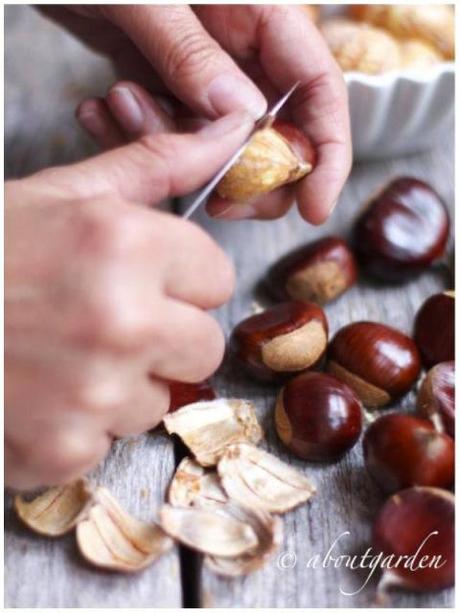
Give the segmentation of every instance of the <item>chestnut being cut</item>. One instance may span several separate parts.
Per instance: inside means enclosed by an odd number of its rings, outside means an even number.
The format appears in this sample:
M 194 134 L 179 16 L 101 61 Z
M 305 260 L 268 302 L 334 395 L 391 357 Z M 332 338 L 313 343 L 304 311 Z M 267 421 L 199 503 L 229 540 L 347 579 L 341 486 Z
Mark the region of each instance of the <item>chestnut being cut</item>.
M 329 236 L 306 245 L 288 254 L 271 267 L 267 276 L 267 288 L 276 299 L 281 300 L 291 299 L 315 302 L 319 304 L 326 304 L 339 296 L 356 282 L 357 270 L 354 257 L 346 242 L 341 237 Z
M 312 461 L 336 460 L 355 445 L 359 438 L 362 424 L 361 405 L 353 390 L 333 376 L 317 372 L 306 372 L 289 381 L 281 391 L 278 398 L 275 411 L 275 426 L 281 441 L 298 457 Z
M 446 207 L 438 194 L 427 184 L 417 179 L 406 177 L 402 177 L 393 181 L 377 195 L 371 201 L 354 226 L 353 235 L 353 245 L 360 264 L 365 271 L 380 279 L 392 282 L 398 282 L 408 279 L 428 268 L 435 261 L 443 256 L 447 242 L 449 231 L 449 219 Z
M 437 590 L 453 586 L 455 578 L 455 556 L 454 552 L 455 530 L 455 502 L 453 494 L 445 490 L 429 487 L 413 487 L 399 492 L 390 497 L 376 517 L 373 529 L 373 554 L 382 553 L 388 564 L 392 560 L 392 568 L 384 570 L 383 583 L 411 590 L 424 591 Z
M 414 339 L 420 351 L 424 367 L 429 368 L 441 362 L 455 360 L 455 295 L 453 291 L 446 291 L 432 296 L 424 302 L 417 313 L 414 328 Z
M 380 323 L 363 321 L 350 324 L 340 329 L 332 340 L 329 347 L 327 370 L 353 388 L 365 406 L 370 407 L 384 406 L 408 391 L 416 381 L 420 371 L 420 356 L 413 340 L 398 330 Z
M 438 431 L 448 433 L 453 439 L 455 436 L 455 363 L 452 361 L 439 363 L 429 370 L 420 388 L 417 399 L 417 407 L 418 411 L 421 415 L 430 419 Z
M 327 346 L 328 334 L 328 326 L 326 317 L 322 309 L 317 304 L 292 301 L 277 305 L 242 321 L 233 330 L 230 341 L 230 349 L 238 363 L 250 374 L 258 379 L 270 381 L 283 380 L 293 374 L 316 366 L 324 355 Z
M 454 479 L 455 456 L 454 443 L 450 436 L 437 432 L 430 421 L 409 415 L 393 413 L 382 416 L 371 424 L 364 435 L 363 448 L 366 466 L 371 476 L 385 493 L 391 493 L 415 485 L 423 485 L 450 488 Z
M 312 171 L 316 160 L 316 153 L 309 139 L 293 124 L 276 118 L 272 125 L 259 130 L 254 134 L 238 160 L 227 172 L 218 184 L 216 189 L 219 196 L 226 199 L 236 201 L 247 201 L 269 192 L 283 185 L 297 181 Z

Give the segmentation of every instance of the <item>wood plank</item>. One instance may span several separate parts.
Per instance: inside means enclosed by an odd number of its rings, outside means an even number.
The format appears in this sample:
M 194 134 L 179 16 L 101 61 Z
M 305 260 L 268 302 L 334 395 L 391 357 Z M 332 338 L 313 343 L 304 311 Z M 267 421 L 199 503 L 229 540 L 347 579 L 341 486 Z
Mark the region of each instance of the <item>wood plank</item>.
M 128 575 L 98 571 L 83 562 L 76 548 L 74 534 L 58 539 L 49 539 L 33 535 L 20 523 L 11 507 L 11 500 L 7 498 L 5 524 L 5 562 L 6 568 L 5 605 L 11 607 L 150 607 L 154 604 L 158 607 L 180 607 L 182 603 L 182 594 L 178 548 L 174 548 L 155 563 L 138 574 Z M 165 490 L 174 471 L 174 455 L 171 441 L 164 436 L 156 434 L 147 434 L 117 441 L 105 462 L 90 476 L 91 482 L 108 487 L 126 510 L 135 516 L 148 521 L 157 519 L 156 512 L 163 502 Z
M 371 518 L 383 500 L 364 470 L 359 443 L 340 463 L 333 465 L 314 465 L 296 460 L 282 450 L 272 429 L 272 410 L 277 388 L 265 388 L 243 378 L 225 364 L 215 381 L 221 395 L 244 396 L 254 399 L 267 434 L 266 447 L 293 465 L 311 474 L 320 491 L 311 504 L 286 516 L 283 552 L 294 552 L 298 559 L 295 569 L 278 569 L 276 559 L 263 570 L 243 580 L 224 580 L 212 575 L 188 557 L 184 569 L 186 578 L 198 573 L 197 583 L 187 586 L 188 604 L 237 607 L 294 607 L 371 606 L 374 592 L 373 584 L 352 598 L 341 594 L 339 588 L 355 589 L 360 579 L 344 568 L 308 569 L 305 562 L 314 554 L 324 554 L 336 536 L 347 529 L 352 533 L 340 553 L 354 553 L 367 548 Z M 95 151 L 74 123 L 74 107 L 84 95 L 103 95 L 113 76 L 106 61 L 87 51 L 63 31 L 41 19 L 34 10 L 23 6 L 8 6 L 6 10 L 6 176 L 22 176 L 50 164 L 67 163 Z M 180 606 L 183 598 L 178 554 L 176 550 L 137 576 L 124 576 L 94 571 L 79 562 L 72 536 L 55 541 L 33 536 L 18 523 L 7 498 L 5 546 L 6 577 L 5 588 L 6 605 L 12 607 L 122 607 Z M 216 313 L 227 334 L 238 321 L 251 313 L 255 285 L 270 263 L 290 248 L 331 232 L 346 233 L 357 210 L 372 190 L 392 176 L 409 173 L 430 181 L 453 208 L 453 133 L 447 134 L 440 146 L 422 155 L 389 162 L 376 162 L 356 167 L 344 191 L 338 208 L 332 219 L 320 229 L 307 226 L 293 210 L 285 219 L 273 222 L 226 223 L 209 220 L 202 214 L 196 219 L 212 233 L 233 259 L 238 272 L 238 289 L 234 299 Z M 175 465 L 172 446 L 165 438 L 144 436 L 117 442 L 110 457 L 93 475 L 94 480 L 108 486 L 130 512 L 146 519 L 153 519 Z M 429 273 L 405 286 L 392 289 L 364 282 L 327 308 L 332 333 L 347 322 L 361 318 L 378 319 L 410 332 L 414 312 L 426 296 L 447 285 L 442 274 Z M 395 594 L 390 601 L 394 607 L 453 607 L 453 589 L 428 595 Z M 409 410 L 414 405 L 411 394 L 401 403 Z M 58 49 L 60 61 L 54 61 Z
M 337 554 L 350 554 L 364 552 L 368 546 L 372 519 L 384 499 L 364 468 L 360 441 L 340 463 L 325 465 L 301 461 L 284 452 L 273 430 L 273 409 L 278 388 L 257 385 L 235 372 L 230 364 L 226 364 L 216 378 L 216 387 L 221 395 L 247 397 L 255 401 L 267 434 L 265 447 L 312 478 L 318 487 L 318 493 L 311 503 L 287 515 L 285 519 L 285 537 L 282 553 L 296 555 L 297 561 L 294 569 L 279 569 L 277 556 L 262 570 L 242 580 L 228 580 L 201 569 L 201 607 L 360 607 L 372 605 L 375 592 L 375 580 L 353 597 L 340 593 L 357 591 L 364 580 L 365 575 L 343 568 L 307 568 L 307 562 L 314 554 L 324 556 L 335 539 L 346 531 L 350 532 L 333 551 Z M 237 289 L 233 300 L 216 314 L 228 335 L 235 324 L 251 313 L 255 286 L 270 263 L 292 248 L 321 236 L 334 233 L 346 236 L 355 215 L 369 194 L 392 177 L 408 174 L 427 180 L 438 190 L 453 211 L 454 201 L 453 166 L 453 129 L 450 129 L 438 148 L 424 154 L 390 162 L 375 162 L 356 166 L 341 197 L 339 206 L 330 220 L 320 228 L 309 227 L 294 210 L 283 219 L 268 223 L 255 221 L 227 223 L 210 220 L 201 211 L 196 220 L 212 234 L 234 261 L 237 272 Z M 363 280 L 340 299 L 326 307 L 331 334 L 349 322 L 364 319 L 382 321 L 410 333 L 415 312 L 426 297 L 450 285 L 441 269 L 424 275 L 403 286 L 390 287 Z M 396 607 L 453 607 L 453 589 L 437 593 L 422 595 L 393 593 L 389 603 Z M 414 394 L 410 393 L 399 404 L 409 411 L 414 408 Z M 287 555 L 283 559 L 286 564 L 293 559 Z

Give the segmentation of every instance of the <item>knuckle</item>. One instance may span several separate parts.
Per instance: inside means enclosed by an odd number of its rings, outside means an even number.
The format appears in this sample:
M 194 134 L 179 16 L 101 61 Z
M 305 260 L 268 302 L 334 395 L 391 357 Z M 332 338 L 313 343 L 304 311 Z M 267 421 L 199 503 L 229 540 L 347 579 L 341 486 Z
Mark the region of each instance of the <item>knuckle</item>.
M 221 364 L 224 355 L 225 347 L 225 338 L 222 330 L 217 322 L 211 316 L 206 315 L 201 325 L 196 327 L 195 331 L 192 335 L 191 341 L 193 345 L 201 348 L 199 359 L 197 357 L 194 361 L 192 374 L 190 378 L 190 382 L 198 382 L 211 376 Z
M 84 313 L 79 319 L 73 332 L 74 337 L 80 344 L 94 348 L 105 348 L 115 352 L 129 353 L 141 350 L 146 344 L 151 335 L 154 325 L 150 319 L 145 317 L 142 309 L 128 303 L 128 299 L 118 301 L 108 289 L 105 296 L 87 306 Z
M 183 32 L 181 37 L 169 50 L 166 54 L 164 60 L 167 72 L 171 79 L 179 80 L 183 80 L 200 73 L 208 65 L 214 61 L 217 51 L 216 47 L 209 38 L 199 31 L 190 31 L 188 32 Z
M 55 483 L 60 483 L 65 482 L 85 470 L 96 465 L 101 457 L 101 448 L 89 437 L 80 435 L 82 433 L 66 432 L 57 434 L 50 439 L 47 439 L 46 443 L 41 446 L 39 457 L 39 461 L 44 478 Z M 105 454 L 108 449 L 107 443 L 103 449 Z
M 131 249 L 137 240 L 138 234 L 142 230 L 143 224 L 139 223 L 136 209 L 125 204 L 117 204 L 112 201 L 98 200 L 83 203 L 80 207 L 79 224 L 79 245 L 81 250 L 96 256 L 117 255 L 124 255 L 127 250 Z

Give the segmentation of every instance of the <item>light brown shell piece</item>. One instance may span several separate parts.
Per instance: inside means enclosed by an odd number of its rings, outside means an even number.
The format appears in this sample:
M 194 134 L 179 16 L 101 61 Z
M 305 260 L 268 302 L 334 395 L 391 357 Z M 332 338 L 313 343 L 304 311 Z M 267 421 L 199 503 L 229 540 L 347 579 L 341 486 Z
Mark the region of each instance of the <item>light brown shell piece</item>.
M 270 128 L 264 128 L 254 134 L 238 160 L 227 172 L 218 184 L 216 190 L 221 197 L 236 201 L 246 201 L 273 190 L 282 185 L 297 181 L 312 170 L 312 165 L 299 159 L 295 152 L 286 139 L 277 130 Z
M 402 5 L 355 5 L 350 7 L 350 13 L 354 18 L 385 28 L 394 36 L 400 39 L 418 38 L 432 45 L 447 59 L 453 59 L 455 54 L 455 18 L 453 8 L 446 4 Z
M 78 479 L 72 483 L 48 489 L 37 497 L 30 501 L 25 500 L 22 496 L 17 495 L 14 500 L 14 507 L 21 520 L 32 530 L 43 535 L 57 537 L 67 533 L 73 529 L 79 520 L 83 517 L 92 501 L 92 493 L 88 482 L 84 479 Z
M 254 551 L 259 543 L 257 535 L 253 528 L 246 521 L 234 516 L 231 511 L 231 505 L 225 505 L 212 507 L 174 507 L 170 505 L 164 505 L 160 512 L 160 522 L 163 529 L 171 536 L 183 544 L 203 553 L 220 557 L 234 557 Z
M 379 74 L 398 69 L 401 63 L 401 55 L 399 43 L 389 34 L 385 31 L 366 24 L 353 22 L 344 18 L 333 18 L 322 23 L 321 30 L 326 41 L 333 55 L 344 72 L 355 71 L 371 74 Z
M 344 368 L 336 362 L 332 360 L 327 363 L 327 370 L 333 375 L 351 387 L 356 393 L 364 405 L 369 408 L 380 407 L 390 403 L 391 399 L 390 395 L 384 390 L 369 383 L 353 373 Z
M 218 464 L 218 472 L 222 481 L 222 485 L 230 499 L 242 506 L 274 513 L 284 513 L 305 502 L 315 493 L 315 488 L 310 481 L 296 470 L 283 462 L 273 455 L 249 444 L 234 444 L 225 449 Z
M 235 577 L 247 575 L 263 567 L 281 545 L 283 540 L 283 526 L 281 518 L 272 516 L 268 513 L 264 511 L 255 509 L 250 510 L 235 506 L 233 512 L 236 517 L 240 518 L 249 524 L 254 530 L 258 538 L 258 545 L 254 551 L 233 558 L 229 558 L 210 556 L 205 556 L 205 563 L 209 569 L 218 574 L 229 577 Z
M 201 466 L 194 460 L 190 458 L 184 458 L 177 468 L 168 491 L 168 502 L 173 506 L 177 507 L 200 506 L 210 506 L 224 504 L 229 500 L 221 485 L 219 476 L 215 470 L 207 470 Z
M 89 511 L 87 518 L 78 523 L 76 533 L 78 548 L 85 559 L 94 566 L 114 571 L 131 572 L 139 571 L 152 563 L 172 547 L 173 541 L 158 525 L 141 521 L 131 516 L 122 508 L 109 491 L 104 488 L 98 488 L 95 493 L 95 504 Z
M 227 445 L 238 442 L 245 442 L 258 443 L 262 437 L 262 431 L 256 417 L 254 405 L 249 401 L 237 399 L 221 399 L 209 401 L 202 401 L 188 405 L 164 417 L 165 427 L 169 434 L 177 434 L 183 441 L 194 455 L 197 461 L 203 466 L 211 466 L 216 464 L 223 448 Z
M 428 69 L 442 61 L 443 59 L 436 49 L 429 44 L 417 39 L 411 39 L 406 41 L 402 41 L 400 45 L 401 49 L 402 63 L 402 67 L 413 70 L 421 70 Z
M 314 364 L 325 351 L 327 344 L 327 334 L 322 323 L 316 320 L 312 320 L 300 327 L 290 332 L 277 336 L 263 344 L 261 351 L 262 355 L 262 360 L 267 367 L 277 372 L 290 371 L 298 371 L 303 370 Z

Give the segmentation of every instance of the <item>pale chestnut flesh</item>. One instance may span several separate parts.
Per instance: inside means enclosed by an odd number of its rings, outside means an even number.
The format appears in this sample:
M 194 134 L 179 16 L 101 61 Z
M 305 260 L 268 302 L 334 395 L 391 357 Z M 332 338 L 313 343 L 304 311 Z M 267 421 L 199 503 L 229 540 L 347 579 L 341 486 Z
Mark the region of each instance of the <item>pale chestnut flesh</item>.
M 312 171 L 315 161 L 315 152 L 308 138 L 295 126 L 281 120 L 276 120 L 272 126 L 261 129 L 254 134 L 240 157 L 224 176 L 217 186 L 217 192 L 220 197 L 235 201 L 247 201 L 269 192 L 283 185 L 297 181 Z

